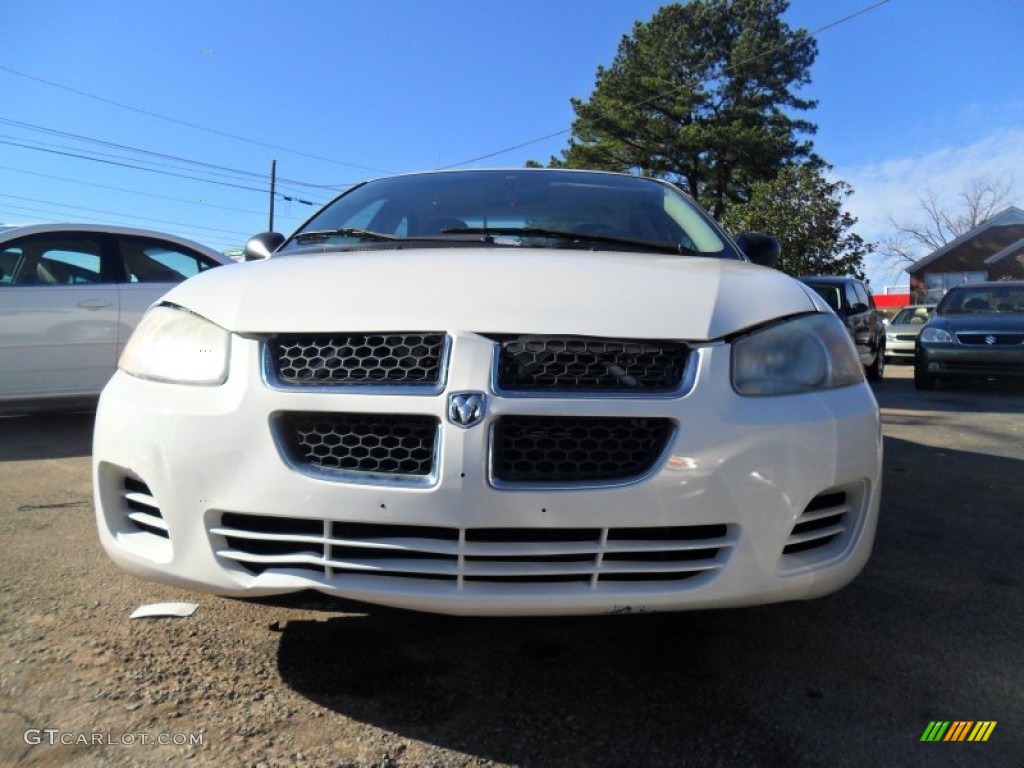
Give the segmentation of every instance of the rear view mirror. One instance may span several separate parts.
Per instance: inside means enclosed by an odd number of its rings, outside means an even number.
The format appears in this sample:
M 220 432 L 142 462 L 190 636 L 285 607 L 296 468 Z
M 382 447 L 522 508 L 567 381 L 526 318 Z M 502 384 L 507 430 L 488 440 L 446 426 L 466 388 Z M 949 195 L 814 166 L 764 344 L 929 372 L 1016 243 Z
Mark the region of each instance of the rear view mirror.
M 265 232 L 253 236 L 246 243 L 244 251 L 244 255 L 245 261 L 252 261 L 270 258 L 271 254 L 285 241 L 284 235 L 276 232 Z
M 777 239 L 768 235 L 757 233 L 741 233 L 735 237 L 734 241 L 738 247 L 753 263 L 774 268 L 781 254 L 781 246 Z

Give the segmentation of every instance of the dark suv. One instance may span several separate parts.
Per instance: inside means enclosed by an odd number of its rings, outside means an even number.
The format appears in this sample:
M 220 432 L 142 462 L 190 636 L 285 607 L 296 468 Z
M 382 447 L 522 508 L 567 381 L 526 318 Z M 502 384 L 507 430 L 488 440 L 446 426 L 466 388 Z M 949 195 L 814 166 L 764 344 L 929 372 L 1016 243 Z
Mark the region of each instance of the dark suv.
M 798 278 L 818 293 L 845 323 L 853 339 L 869 380 L 876 381 L 882 379 L 885 363 L 885 328 L 871 295 L 862 281 L 848 276 L 804 276 Z

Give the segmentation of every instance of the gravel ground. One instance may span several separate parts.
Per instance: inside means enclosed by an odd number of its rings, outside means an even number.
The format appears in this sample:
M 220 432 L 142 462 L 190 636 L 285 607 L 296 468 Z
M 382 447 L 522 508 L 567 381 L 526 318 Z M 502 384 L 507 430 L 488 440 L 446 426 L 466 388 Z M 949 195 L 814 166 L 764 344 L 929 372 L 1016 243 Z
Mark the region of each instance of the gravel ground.
M 886 488 L 876 553 L 863 576 L 842 592 L 819 601 L 734 611 L 546 620 L 481 620 L 428 616 L 331 600 L 312 593 L 264 603 L 224 599 L 142 582 L 118 570 L 102 553 L 93 528 L 88 453 L 91 416 L 71 416 L 0 420 L 0 764 L 106 766 L 197 765 L 236 766 L 699 766 L 1024 765 L 1022 530 L 1024 511 L 1024 398 L 1011 391 L 940 390 L 922 401 L 899 371 L 878 390 L 887 410 Z M 920 735 L 931 719 L 998 720 L 988 744 L 920 744 Z M 129 620 L 130 612 L 145 602 L 196 601 L 200 609 L 189 618 Z M 143 735 L 201 739 L 201 744 L 142 745 Z M 98 737 L 115 744 L 58 743 Z M 26 744 L 26 730 L 42 743 Z

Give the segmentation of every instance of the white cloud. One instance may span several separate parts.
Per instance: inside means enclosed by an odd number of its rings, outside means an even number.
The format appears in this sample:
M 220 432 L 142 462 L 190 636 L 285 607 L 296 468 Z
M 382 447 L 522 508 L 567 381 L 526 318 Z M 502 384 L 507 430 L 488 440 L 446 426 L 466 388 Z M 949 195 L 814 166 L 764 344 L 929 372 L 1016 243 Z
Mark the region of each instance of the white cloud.
M 984 176 L 1000 178 L 1010 174 L 1015 181 L 1015 202 L 1020 206 L 1024 197 L 1024 129 L 1007 129 L 992 133 L 970 144 L 945 148 L 917 156 L 895 157 L 881 162 L 835 169 L 832 175 L 849 183 L 855 192 L 846 202 L 846 208 L 860 220 L 855 229 L 865 240 L 876 242 L 891 234 L 890 217 L 898 221 L 912 221 L 920 217 L 920 197 L 929 189 L 955 209 L 957 196 L 973 179 Z M 906 275 L 881 263 L 876 257 L 871 264 L 872 282 L 876 285 L 906 282 Z

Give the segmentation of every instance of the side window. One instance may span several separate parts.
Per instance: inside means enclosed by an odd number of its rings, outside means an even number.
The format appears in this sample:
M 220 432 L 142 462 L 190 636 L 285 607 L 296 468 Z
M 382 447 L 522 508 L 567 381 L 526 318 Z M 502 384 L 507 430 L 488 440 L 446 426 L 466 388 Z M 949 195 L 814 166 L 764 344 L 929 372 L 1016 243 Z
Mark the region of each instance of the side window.
M 845 302 L 848 310 L 861 300 L 858 297 L 853 283 L 847 282 L 845 285 Z
M 69 285 L 106 282 L 101 246 L 99 242 L 87 236 L 45 235 L 25 239 L 4 251 L 4 282 L 15 285 Z M 17 250 L 19 257 L 8 282 L 6 273 L 9 254 Z
M 8 285 L 12 283 L 14 274 L 19 262 L 22 257 L 22 249 L 15 247 L 9 247 L 0 252 L 0 285 Z
M 121 251 L 127 281 L 134 283 L 174 283 L 182 281 L 216 265 L 204 256 L 177 245 L 170 243 L 129 238 L 122 238 L 120 242 Z
M 858 282 L 853 284 L 857 298 L 857 301 L 864 304 L 865 306 L 870 308 L 873 307 L 873 302 L 864 285 Z

